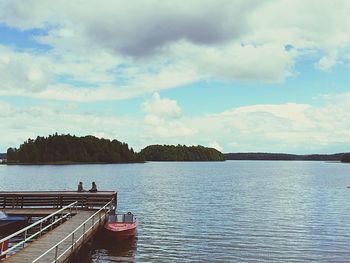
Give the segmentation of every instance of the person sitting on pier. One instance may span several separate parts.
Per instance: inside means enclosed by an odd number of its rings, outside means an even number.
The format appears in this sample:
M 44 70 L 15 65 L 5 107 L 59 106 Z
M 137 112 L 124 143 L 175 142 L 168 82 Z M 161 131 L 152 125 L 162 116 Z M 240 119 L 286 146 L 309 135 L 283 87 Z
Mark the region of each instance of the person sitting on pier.
M 77 192 L 84 192 L 83 185 L 83 184 L 84 183 L 80 182 L 79 181 L 78 188 Z
M 95 182 L 92 182 L 92 188 L 88 191 L 91 192 L 97 192 L 97 186 Z

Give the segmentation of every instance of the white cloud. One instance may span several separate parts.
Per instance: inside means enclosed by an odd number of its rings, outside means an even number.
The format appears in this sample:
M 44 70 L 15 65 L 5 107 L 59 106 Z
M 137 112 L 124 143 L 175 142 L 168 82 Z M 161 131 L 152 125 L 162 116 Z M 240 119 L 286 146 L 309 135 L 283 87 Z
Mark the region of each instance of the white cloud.
M 10 1 L 6 0 L 0 2 L 0 19 L 5 23 L 13 27 L 18 28 L 22 30 L 34 28 L 40 28 L 48 25 L 46 21 L 51 19 L 55 11 L 52 7 L 50 7 L 51 4 L 46 1 L 24 1 L 26 2 L 18 1 Z M 32 12 L 28 12 L 29 9 Z
M 313 0 L 307 1 L 284 0 L 280 1 L 268 1 L 258 9 L 252 12 L 249 20 L 248 33 L 244 37 L 245 41 L 259 43 L 291 44 L 302 53 L 312 50 L 327 54 L 321 62 L 321 69 L 329 69 L 337 63 L 335 62 L 345 54 L 337 57 L 334 56 L 335 52 L 348 53 L 348 49 L 350 42 L 350 37 L 347 33 L 350 28 L 350 20 L 348 15 L 348 11 L 350 7 L 350 2 L 345 0 L 333 0 L 317 1 Z
M 277 82 L 282 81 L 288 76 L 293 75 L 294 58 L 298 55 L 297 51 L 286 51 L 283 45 L 266 44 L 257 46 L 251 45 L 244 45 L 237 43 L 230 43 L 220 46 L 220 48 L 201 46 L 197 46 L 187 42 L 180 42 L 170 47 L 170 54 L 174 54 L 174 58 L 181 61 L 185 61 L 199 72 L 203 78 L 233 79 L 246 80 L 260 80 L 270 82 Z
M 317 68 L 324 71 L 328 71 L 334 67 L 337 63 L 338 58 L 337 57 L 337 52 L 333 52 L 329 54 L 325 56 L 324 56 L 320 59 L 316 65 Z
M 44 107 L 21 108 L 6 104 L 0 105 L 2 120 L 1 124 L 3 141 L 12 142 L 34 135 L 69 131 L 79 134 L 87 133 L 115 137 L 135 144 L 136 148 L 151 143 L 178 143 L 212 145 L 220 146 L 226 151 L 252 150 L 309 151 L 323 149 L 331 145 L 349 146 L 349 94 L 322 97 L 325 106 L 317 107 L 306 104 L 291 103 L 275 105 L 254 105 L 230 109 L 222 113 L 188 118 L 175 100 L 160 97 L 158 91 L 183 86 L 200 81 L 212 80 L 219 81 L 234 80 L 280 82 L 296 74 L 294 66 L 297 59 L 312 54 L 308 58 L 319 70 L 328 71 L 339 64 L 349 63 L 350 21 L 348 13 L 350 2 L 337 0 L 311 1 L 296 0 L 268 1 L 249 0 L 191 1 L 184 5 L 182 1 L 116 1 L 112 0 L 94 1 L 60 1 L 53 4 L 43 0 L 9 1 L 0 1 L 0 22 L 14 29 L 25 30 L 36 29 L 33 40 L 51 47 L 47 50 L 21 49 L 14 47 L 0 46 L 0 96 L 18 95 L 35 97 L 43 100 L 58 100 L 80 102 L 119 100 L 145 95 L 156 94 L 141 106 L 145 114 L 144 118 L 122 118 L 91 113 L 85 114 L 74 108 L 71 112 Z
M 157 138 L 151 138 L 158 143 L 179 143 L 209 145 L 225 152 L 256 151 L 267 152 L 271 151 L 280 152 L 290 152 L 305 153 L 326 152 L 335 147 L 341 151 L 345 151 L 350 145 L 350 125 L 347 121 L 350 117 L 350 94 L 340 94 L 338 95 L 330 95 L 320 98 L 325 106 L 317 107 L 307 104 L 288 103 L 284 104 L 256 105 L 234 108 L 221 113 L 195 117 L 183 117 L 176 121 L 178 127 L 190 127 L 192 132 L 184 136 L 174 133 L 175 126 L 169 127 L 169 121 L 159 118 L 148 125 L 148 134 L 154 134 Z M 342 97 L 342 102 L 338 103 L 338 97 Z M 167 132 L 175 136 L 166 136 Z
M 6 150 L 5 147 L 18 147 L 20 143 L 29 138 L 35 138 L 38 136 L 45 136 L 56 132 L 66 134 L 66 133 L 75 134 L 80 136 L 87 135 L 103 136 L 107 138 L 116 138 L 122 141 L 128 142 L 132 141 L 137 147 L 141 139 L 139 133 L 138 127 L 139 121 L 135 119 L 131 118 L 105 114 L 91 111 L 78 111 L 72 112 L 71 107 L 67 107 L 60 105 L 56 107 L 49 105 L 20 107 L 6 103 L 0 102 L 0 114 L 2 121 L 0 122 L 1 138 L 1 142 L 4 148 L 1 152 Z
M 182 111 L 175 100 L 161 98 L 158 93 L 154 93 L 151 100 L 147 100 L 142 104 L 142 108 L 146 115 L 144 118 L 145 129 L 147 130 L 149 134 L 153 134 L 149 138 L 151 142 L 155 143 L 159 143 L 167 141 L 167 143 L 176 143 L 177 138 L 185 137 L 189 137 L 194 135 L 195 131 L 191 128 L 183 123 L 182 116 Z
M 183 112 L 181 116 L 175 118 L 171 115 L 160 115 L 145 113 L 145 117 L 125 117 L 99 112 L 76 110 L 72 112 L 72 106 L 65 107 L 60 104 L 53 106 L 46 105 L 25 107 L 17 106 L 1 102 L 0 107 L 2 144 L 6 147 L 18 145 L 29 137 L 51 134 L 55 132 L 82 135 L 91 134 L 111 138 L 115 138 L 126 142 L 137 150 L 151 144 L 172 144 L 203 145 L 213 147 L 224 152 L 271 151 L 279 152 L 304 153 L 327 152 L 337 149 L 337 151 L 346 151 L 350 146 L 350 125 L 348 121 L 350 117 L 350 94 L 338 94 L 321 97 L 320 101 L 324 105 L 317 107 L 306 104 L 297 104 L 293 103 L 283 104 L 255 105 L 235 108 L 216 114 L 210 114 L 203 116 L 186 117 Z M 169 100 L 155 95 L 156 99 L 163 101 Z M 152 109 L 152 113 L 158 113 L 158 108 Z M 339 96 L 343 100 L 338 100 Z
M 42 27 L 55 25 L 54 29 L 49 31 L 47 36 L 40 37 L 41 41 L 53 45 L 68 48 L 67 42 L 75 43 L 90 43 L 90 45 L 133 56 L 145 56 L 157 51 L 169 43 L 184 39 L 197 44 L 210 44 L 224 41 L 240 35 L 244 27 L 245 15 L 257 7 L 260 1 L 252 0 L 237 0 L 233 2 L 225 0 L 214 1 L 200 0 L 193 0 L 184 5 L 182 1 L 162 2 L 153 0 L 145 2 L 133 1 L 113 1 L 109 0 L 89 2 L 83 1 L 62 1 L 55 3 L 55 8 L 48 8 L 47 2 L 38 0 L 32 1 L 27 1 L 35 11 L 29 14 L 23 12 L 23 4 L 19 1 L 9 1 L 2 4 L 2 10 L 7 10 L 0 14 L 0 19 L 9 25 L 25 29 Z M 62 43 L 62 39 L 68 40 Z
M 50 73 L 48 69 L 48 63 L 47 59 L 36 55 L 31 55 L 26 53 L 16 52 L 9 48 L 4 47 L 0 45 L 0 69 L 1 75 L 0 90 L 0 94 L 3 93 L 7 94 L 12 91 L 16 93 L 26 93 L 39 92 L 47 88 L 50 80 Z
M 155 92 L 161 90 L 180 86 L 195 82 L 198 78 L 197 73 L 192 69 L 180 64 L 174 65 L 166 65 L 162 67 L 157 67 L 151 66 L 144 68 L 142 66 L 125 66 L 125 69 L 115 71 L 118 66 L 123 65 L 123 61 L 107 53 L 93 51 L 86 57 L 80 57 L 80 54 L 75 54 L 69 53 L 59 54 L 52 52 L 45 55 L 25 52 L 17 52 L 12 49 L 0 46 L 0 69 L 2 72 L 3 78 L 0 84 L 0 95 L 14 95 L 29 96 L 44 99 L 79 101 L 120 100 Z
M 22 30 L 37 28 L 42 29 L 46 32 L 32 36 L 36 41 L 49 45 L 51 49 L 40 54 L 7 50 L 11 57 L 6 67 L 3 61 L 1 70 L 7 77 L 0 89 L 12 89 L 13 95 L 35 96 L 39 98 L 84 101 L 123 99 L 186 85 L 203 80 L 248 80 L 274 82 L 280 82 L 289 76 L 295 75 L 294 64 L 297 58 L 312 51 L 317 53 L 315 64 L 320 70 L 329 70 L 339 63 L 340 59 L 348 56 L 350 21 L 347 12 L 350 6 L 349 1 L 293 1 L 289 0 L 277 1 L 209 1 L 191 1 L 185 5 L 180 1 L 164 2 L 114 1 L 107 0 L 95 2 L 75 1 L 61 1 L 52 6 L 45 1 L 37 0 L 29 0 L 24 3 L 20 1 L 1 1 L 0 6 L 0 22 Z M 62 78 L 68 79 L 69 83 L 64 82 Z
M 218 144 L 215 140 L 214 142 L 210 142 L 208 145 L 208 147 L 210 147 L 219 150 L 217 151 L 222 151 L 223 150 L 219 143 Z
M 152 99 L 148 101 L 145 102 L 142 106 L 143 110 L 148 114 L 152 116 L 157 116 L 169 118 L 177 118 L 181 116 L 181 108 L 180 108 L 175 100 L 165 99 L 161 99 L 159 93 L 154 93 Z

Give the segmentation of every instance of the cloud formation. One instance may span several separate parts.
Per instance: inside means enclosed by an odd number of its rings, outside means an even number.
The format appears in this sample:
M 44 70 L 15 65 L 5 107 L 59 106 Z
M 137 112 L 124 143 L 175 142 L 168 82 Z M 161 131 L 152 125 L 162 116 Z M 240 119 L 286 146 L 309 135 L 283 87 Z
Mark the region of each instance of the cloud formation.
M 46 89 L 49 84 L 51 76 L 51 72 L 47 68 L 47 59 L 41 57 L 26 53 L 22 53 L 16 52 L 7 47 L 0 46 L 0 69 L 1 75 L 0 90 L 4 92 L 10 92 L 19 93 L 23 92 L 34 93 L 42 91 Z
M 330 95 L 320 98 L 323 106 L 316 107 L 308 104 L 289 103 L 285 104 L 266 104 L 238 107 L 220 113 L 189 117 L 178 114 L 181 110 L 176 101 L 161 97 L 157 94 L 140 105 L 145 111 L 145 115 L 141 117 L 124 117 L 113 114 L 107 114 L 90 111 L 72 111 L 67 107 L 41 106 L 21 107 L 0 102 L 0 110 L 3 147 L 18 145 L 29 137 L 51 134 L 55 132 L 82 135 L 90 134 L 107 138 L 116 138 L 128 142 L 134 149 L 139 150 L 150 144 L 170 144 L 205 145 L 214 147 L 225 152 L 269 151 L 299 153 L 332 152 L 335 146 L 340 151 L 346 151 L 350 141 L 350 125 L 347 121 L 350 117 L 350 93 L 339 95 Z M 163 109 L 168 112 L 163 113 Z
M 116 99 L 123 99 L 152 93 L 165 89 L 185 86 L 195 82 L 211 80 L 232 80 L 282 82 L 287 78 L 296 74 L 294 67 L 296 59 L 312 52 L 319 54 L 313 57 L 315 66 L 322 70 L 330 70 L 342 60 L 348 64 L 350 38 L 347 33 L 350 29 L 350 24 L 346 10 L 350 7 L 348 1 L 276 1 L 239 0 L 201 1 L 193 0 L 184 5 L 182 1 L 163 2 L 159 1 L 114 1 L 110 0 L 94 1 L 58 1 L 54 6 L 44 0 L 12 1 L 4 1 L 0 2 L 0 22 L 10 27 L 20 30 L 37 30 L 33 35 L 33 39 L 50 47 L 39 55 L 31 50 L 11 51 L 14 56 L 27 58 L 16 61 L 12 59 L 5 72 L 10 77 L 13 71 L 24 72 L 18 79 L 11 78 L 6 82 L 8 87 L 27 87 L 22 95 L 43 98 L 84 101 Z M 29 70 L 28 63 L 37 67 Z M 62 81 L 69 79 L 69 83 Z
M 41 105 L 48 101 L 59 100 L 62 107 L 40 106 L 19 107 L 0 101 L 0 113 L 4 117 L 0 126 L 3 132 L 3 141 L 12 144 L 17 144 L 30 136 L 69 131 L 78 134 L 93 134 L 133 142 L 138 149 L 150 143 L 178 143 L 212 145 L 225 151 L 266 151 L 273 148 L 277 151 L 318 151 L 333 145 L 349 144 L 349 126 L 345 120 L 349 119 L 349 94 L 325 96 L 321 99 L 325 105 L 318 107 L 305 103 L 263 104 L 229 108 L 221 113 L 190 117 L 181 108 L 182 102 L 160 96 L 162 90 L 177 88 L 185 88 L 195 83 L 227 83 L 234 89 L 239 81 L 258 83 L 283 83 L 286 79 L 298 76 L 296 64 L 301 61 L 306 61 L 304 67 L 313 66 L 320 72 L 329 71 L 340 65 L 350 65 L 350 22 L 348 13 L 350 2 L 338 0 L 311 1 L 293 0 L 217 0 L 168 1 L 140 0 L 122 1 L 109 0 L 93 1 L 72 1 L 64 0 L 53 3 L 45 0 L 2 0 L 0 4 L 0 26 L 10 28 L 14 35 L 12 47 L 0 41 L 0 96 L 24 96 L 35 98 Z M 142 96 L 147 99 L 139 108 L 142 117 L 124 117 L 88 112 L 61 110 L 67 102 L 80 104 L 95 102 L 125 100 Z M 17 48 L 16 43 L 23 40 L 15 37 L 30 33 L 30 40 L 40 44 L 35 48 Z
M 118 53 L 134 56 L 144 56 L 154 52 L 169 43 L 184 40 L 201 45 L 222 43 L 238 36 L 242 33 L 245 24 L 246 14 L 259 5 L 259 1 L 253 0 L 246 1 L 240 0 L 233 1 L 221 0 L 217 1 L 197 0 L 191 1 L 184 5 L 182 1 L 162 2 L 152 0 L 147 2 L 133 1 L 115 1 L 107 0 L 95 2 L 77 1 L 61 1 L 55 4 L 54 8 L 50 8 L 47 1 L 35 0 L 24 3 L 20 1 L 6 1 L 2 3 L 1 9 L 7 11 L 1 13 L 0 19 L 9 25 L 24 29 L 39 28 L 53 26 L 58 28 L 48 32 L 47 36 L 42 37 L 40 41 L 53 44 L 52 40 L 64 38 L 74 40 L 79 35 L 90 43 L 95 43 L 99 46 L 108 48 Z M 29 8 L 35 12 L 25 12 Z
M 173 118 L 177 118 L 181 116 L 181 108 L 180 108 L 175 100 L 165 99 L 161 99 L 159 94 L 158 93 L 154 93 L 152 99 L 143 103 L 142 107 L 145 112 L 150 115 L 153 115 L 162 117 Z

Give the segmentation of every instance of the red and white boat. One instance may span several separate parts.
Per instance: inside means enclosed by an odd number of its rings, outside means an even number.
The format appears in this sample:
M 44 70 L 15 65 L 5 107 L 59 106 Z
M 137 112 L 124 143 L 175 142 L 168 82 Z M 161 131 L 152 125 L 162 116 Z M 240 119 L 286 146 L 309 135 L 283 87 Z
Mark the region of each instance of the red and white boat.
M 120 241 L 123 240 L 130 238 L 136 235 L 137 233 L 137 228 L 138 222 L 135 216 L 130 212 L 126 213 L 128 214 L 122 214 L 110 215 L 105 225 L 105 228 L 110 236 L 116 240 Z

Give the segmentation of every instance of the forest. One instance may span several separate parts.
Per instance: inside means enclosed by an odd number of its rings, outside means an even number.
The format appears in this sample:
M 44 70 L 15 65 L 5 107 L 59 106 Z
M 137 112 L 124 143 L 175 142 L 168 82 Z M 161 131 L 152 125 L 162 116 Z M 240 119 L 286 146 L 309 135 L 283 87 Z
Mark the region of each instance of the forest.
M 346 163 L 350 163 L 350 153 L 347 153 L 343 155 L 341 161 L 341 162 Z
M 219 151 L 213 148 L 209 148 L 201 146 L 194 146 L 176 145 L 178 146 L 170 145 L 151 145 L 141 150 L 140 154 L 143 159 L 147 161 L 225 161 L 224 155 Z
M 29 139 L 22 144 L 21 144 L 19 148 L 9 148 L 7 151 L 7 164 L 23 163 L 25 164 L 48 163 L 126 163 L 143 162 L 139 155 L 130 148 L 127 143 L 123 143 L 117 140 L 100 139 L 93 136 L 78 137 L 73 135 L 60 135 L 56 134 L 45 137 L 38 137 L 35 139 Z
M 293 154 L 273 153 L 226 153 L 225 156 L 226 160 L 283 160 L 316 161 L 340 161 L 345 153 L 327 154 L 321 154 L 299 155 Z
M 36 139 L 29 139 L 19 146 L 19 148 L 9 148 L 6 154 L 1 154 L 2 159 L 7 159 L 7 164 L 45 164 L 49 163 L 56 164 L 79 163 L 131 163 L 147 161 L 215 161 L 234 160 L 299 160 L 322 161 L 340 161 L 346 163 L 350 163 L 350 153 L 324 154 L 301 155 L 277 153 L 232 153 L 224 154 L 215 149 L 201 146 L 171 145 L 151 145 L 146 147 L 139 153 L 134 152 L 133 148 L 129 148 L 128 144 L 117 140 L 101 139 L 90 135 L 88 136 L 78 137 L 74 135 L 60 135 L 56 134 L 45 137 L 38 136 Z

